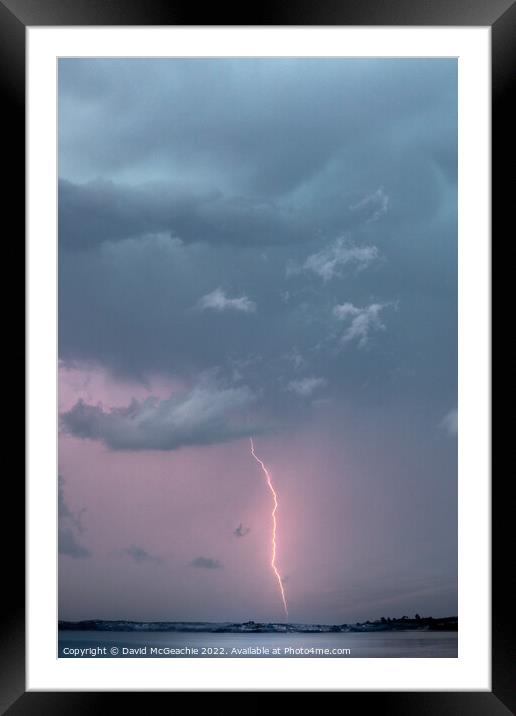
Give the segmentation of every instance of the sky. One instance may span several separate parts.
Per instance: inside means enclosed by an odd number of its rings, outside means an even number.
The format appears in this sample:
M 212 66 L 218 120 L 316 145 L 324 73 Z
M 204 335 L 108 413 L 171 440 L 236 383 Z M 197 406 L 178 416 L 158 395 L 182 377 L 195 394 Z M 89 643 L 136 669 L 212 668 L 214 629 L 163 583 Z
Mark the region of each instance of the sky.
M 285 621 L 279 586 L 271 567 L 272 495 L 250 448 L 250 437 L 270 473 L 278 497 L 276 562 L 293 622 L 340 623 L 406 615 L 444 616 L 457 614 L 457 62 L 449 59 L 63 59 L 59 60 L 59 552 L 59 618 L 185 621 Z

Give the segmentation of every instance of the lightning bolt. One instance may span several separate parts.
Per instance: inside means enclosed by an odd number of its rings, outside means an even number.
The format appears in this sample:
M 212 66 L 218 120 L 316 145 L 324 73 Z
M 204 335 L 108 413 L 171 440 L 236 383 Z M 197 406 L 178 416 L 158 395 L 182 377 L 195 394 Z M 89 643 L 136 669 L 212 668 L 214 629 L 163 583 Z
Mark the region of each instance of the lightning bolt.
M 271 540 L 272 544 L 271 565 L 273 571 L 277 579 L 286 616 L 288 619 L 288 608 L 285 593 L 280 574 L 276 565 L 276 537 L 277 525 L 276 514 L 278 507 L 278 501 L 277 494 L 273 486 L 271 476 L 264 463 L 255 453 L 253 439 L 250 437 L 251 453 L 255 460 L 259 463 L 264 474 L 265 475 L 268 486 L 273 498 L 272 523 L 272 535 Z

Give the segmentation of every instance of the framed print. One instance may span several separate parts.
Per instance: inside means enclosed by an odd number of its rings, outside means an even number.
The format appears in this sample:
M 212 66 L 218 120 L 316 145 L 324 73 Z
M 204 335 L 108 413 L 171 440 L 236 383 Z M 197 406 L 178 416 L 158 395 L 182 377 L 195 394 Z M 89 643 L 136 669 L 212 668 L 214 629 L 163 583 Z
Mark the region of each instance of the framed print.
M 491 150 L 493 158 L 493 217 L 502 223 L 507 187 L 495 178 L 503 165 L 515 11 L 509 2 L 487 8 L 361 5 L 360 10 L 324 6 L 268 11 L 260 18 L 207 17 L 193 25 L 187 8 L 137 3 L 1 2 L 2 70 L 16 155 L 10 197 L 26 217 L 27 338 L 26 601 L 13 589 L 2 690 L 9 714 L 98 709 L 99 691 L 337 691 L 393 713 L 508 713 L 514 706 L 506 618 L 509 594 L 503 557 L 507 536 L 505 485 L 491 481 Z M 26 173 L 18 157 L 26 150 Z

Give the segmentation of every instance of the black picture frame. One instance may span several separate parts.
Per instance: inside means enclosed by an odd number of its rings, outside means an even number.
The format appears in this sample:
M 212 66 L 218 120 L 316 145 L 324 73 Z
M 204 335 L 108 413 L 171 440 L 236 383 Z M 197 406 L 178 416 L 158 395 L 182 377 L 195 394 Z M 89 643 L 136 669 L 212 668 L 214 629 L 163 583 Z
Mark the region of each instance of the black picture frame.
M 237 8 L 216 3 L 201 8 L 191 3 L 168 0 L 0 0 L 0 92 L 3 107 L 4 143 L 10 149 L 12 160 L 4 169 L 5 212 L 12 215 L 17 234 L 21 234 L 25 212 L 25 41 L 27 26 L 101 25 L 236 25 L 490 26 L 492 35 L 492 233 L 501 239 L 506 227 L 513 226 L 507 212 L 513 212 L 512 183 L 504 180 L 509 164 L 515 118 L 510 106 L 511 78 L 516 67 L 516 4 L 511 0 L 365 0 L 358 2 L 336 0 L 285 0 L 275 3 L 264 0 L 255 6 Z M 489 714 L 502 716 L 516 712 L 516 650 L 508 625 L 516 600 L 514 587 L 510 582 L 510 559 L 506 556 L 513 539 L 509 497 L 510 481 L 499 473 L 492 485 L 492 692 L 339 692 L 340 708 L 371 708 L 384 714 L 431 714 L 435 716 Z M 4 552 L 4 574 L 9 574 L 8 585 L 4 585 L 0 661 L 0 712 L 15 716 L 22 714 L 86 714 L 114 708 L 113 696 L 96 692 L 25 692 L 24 525 L 25 515 L 24 480 L 19 469 L 9 476 L 9 511 L 15 519 L 4 542 L 10 546 Z M 141 704 L 143 713 L 149 713 L 149 692 L 144 692 L 145 703 L 137 693 L 129 693 L 133 708 Z

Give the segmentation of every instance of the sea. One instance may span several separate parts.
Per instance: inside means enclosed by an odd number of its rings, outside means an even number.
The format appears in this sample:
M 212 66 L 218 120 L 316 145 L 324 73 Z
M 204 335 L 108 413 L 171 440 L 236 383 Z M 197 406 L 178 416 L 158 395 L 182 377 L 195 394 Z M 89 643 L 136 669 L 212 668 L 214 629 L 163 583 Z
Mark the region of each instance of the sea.
M 458 631 L 406 631 L 315 633 L 214 633 L 198 631 L 194 632 L 93 631 L 67 629 L 58 631 L 58 657 L 63 658 L 458 658 Z

